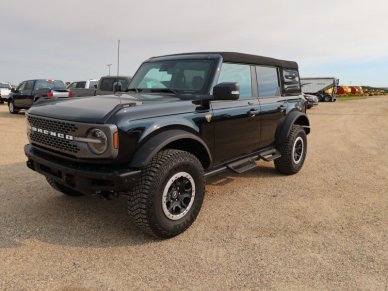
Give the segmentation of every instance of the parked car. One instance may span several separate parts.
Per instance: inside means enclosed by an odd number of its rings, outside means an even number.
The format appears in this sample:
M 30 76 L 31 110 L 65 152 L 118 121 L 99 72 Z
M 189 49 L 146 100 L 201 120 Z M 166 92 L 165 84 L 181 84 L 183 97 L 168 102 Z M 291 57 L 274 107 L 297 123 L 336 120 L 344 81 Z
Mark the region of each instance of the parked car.
M 98 84 L 98 80 L 90 79 L 92 80 L 80 81 L 72 82 L 67 88 L 71 91 L 74 97 L 91 96 L 93 96 L 95 91 L 97 88 Z M 89 95 L 92 93 L 93 91 L 93 95 Z
M 7 102 L 8 102 L 9 112 L 12 114 L 16 114 L 22 109 L 28 109 L 37 103 L 41 103 L 50 100 L 54 100 L 72 97 L 71 93 L 66 87 L 63 81 L 57 80 L 35 79 L 37 80 L 28 80 L 20 83 L 16 89 L 12 89 Z
M 1 82 L 0 83 L 0 102 L 2 103 L 7 100 L 12 88 L 10 84 L 9 83 Z
M 49 184 L 55 189 L 69 196 L 88 194 L 100 195 L 109 199 L 122 194 L 128 197 L 128 209 L 131 220 L 143 231 L 160 238 L 173 237 L 185 231 L 195 220 L 200 211 L 204 198 L 206 177 L 228 170 L 239 174 L 257 167 L 256 160 L 273 161 L 278 172 L 289 175 L 299 173 L 304 163 L 307 151 L 307 136 L 310 132 L 309 120 L 305 112 L 305 100 L 301 92 L 297 62 L 237 53 L 219 52 L 173 55 L 151 58 L 144 62 L 136 72 L 125 94 L 77 98 L 64 102 L 60 101 L 34 106 L 27 112 L 27 131 L 29 142 L 24 148 L 29 168 L 45 176 Z
M 316 95 L 306 94 L 304 93 L 303 95 L 306 100 L 306 105 L 307 109 L 311 109 L 313 106 L 317 106 L 319 103 L 318 97 Z
M 68 87 L 71 91 L 73 96 L 76 97 L 94 96 L 99 95 L 108 95 L 119 91 L 125 91 L 127 88 L 131 80 L 131 77 L 125 76 L 104 76 L 99 80 L 97 84 L 93 84 L 91 87 L 89 82 L 89 88 L 79 88 L 85 84 L 86 86 L 88 81 L 81 81 L 77 82 L 72 86 L 73 83 Z

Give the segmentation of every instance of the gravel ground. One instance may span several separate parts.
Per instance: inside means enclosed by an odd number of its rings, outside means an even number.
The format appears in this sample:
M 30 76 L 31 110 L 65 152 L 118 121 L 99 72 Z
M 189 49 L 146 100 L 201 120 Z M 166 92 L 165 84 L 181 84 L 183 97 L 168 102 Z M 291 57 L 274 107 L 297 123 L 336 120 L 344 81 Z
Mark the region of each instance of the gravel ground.
M 188 231 L 178 237 L 164 241 L 155 240 L 139 232 L 127 219 L 125 197 L 108 202 L 92 197 L 69 198 L 51 189 L 42 176 L 26 169 L 23 145 L 27 142 L 23 114 L 11 116 L 4 105 L 0 105 L 0 200 L 0 290 L 65 290 L 218 289 L 337 290 L 388 290 L 388 96 L 337 103 L 323 103 L 309 111 L 312 125 L 307 160 L 301 172 L 293 176 L 282 176 L 275 171 L 272 163 L 260 163 L 260 167 L 241 175 L 227 173 L 208 179 L 204 204 L 198 219 Z

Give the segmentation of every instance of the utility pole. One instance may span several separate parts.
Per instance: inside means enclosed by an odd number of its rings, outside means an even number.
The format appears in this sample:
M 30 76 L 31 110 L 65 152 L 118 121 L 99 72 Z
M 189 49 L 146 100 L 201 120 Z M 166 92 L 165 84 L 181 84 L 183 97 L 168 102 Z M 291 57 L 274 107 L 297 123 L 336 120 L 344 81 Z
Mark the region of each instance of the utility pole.
M 119 76 L 119 68 L 120 54 L 120 40 L 118 40 L 118 50 L 117 65 L 117 76 Z
M 111 68 L 112 64 L 107 64 L 108 68 L 108 74 L 110 77 Z

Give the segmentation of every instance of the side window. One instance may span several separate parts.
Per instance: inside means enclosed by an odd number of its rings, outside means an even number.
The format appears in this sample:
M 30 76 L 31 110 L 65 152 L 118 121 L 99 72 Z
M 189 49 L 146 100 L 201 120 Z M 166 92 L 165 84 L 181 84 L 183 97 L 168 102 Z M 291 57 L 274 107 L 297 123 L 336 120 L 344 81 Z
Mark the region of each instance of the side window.
M 76 88 L 85 88 L 86 82 L 77 82 Z
M 17 88 L 16 90 L 19 91 L 21 91 L 25 90 L 26 82 L 22 82 Z
M 301 91 L 300 83 L 299 74 L 297 70 L 287 69 L 283 69 L 283 73 L 284 93 L 292 95 L 299 94 Z
M 77 82 L 74 82 L 70 84 L 68 88 L 73 89 L 77 87 Z
M 251 72 L 250 65 L 235 64 L 227 63 L 223 63 L 221 69 L 219 78 L 218 83 L 229 82 L 238 82 L 240 86 L 240 99 L 247 99 L 252 97 L 252 91 Z
M 277 68 L 269 67 L 258 66 L 256 67 L 257 77 L 258 87 L 259 97 L 263 97 L 280 96 L 280 90 L 278 76 Z
M 32 81 L 28 81 L 27 80 L 26 85 L 24 89 L 25 90 L 32 90 L 33 88 L 33 86 L 34 82 Z

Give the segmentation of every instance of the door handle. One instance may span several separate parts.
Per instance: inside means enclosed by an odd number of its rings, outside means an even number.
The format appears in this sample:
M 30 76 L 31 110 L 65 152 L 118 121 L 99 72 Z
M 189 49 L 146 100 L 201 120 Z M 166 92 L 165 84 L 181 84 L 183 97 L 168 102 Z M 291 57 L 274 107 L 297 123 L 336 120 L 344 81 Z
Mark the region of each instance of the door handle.
M 252 118 L 253 117 L 260 113 L 260 111 L 252 108 L 252 109 L 248 111 L 248 116 L 249 114 Z
M 280 110 L 281 112 L 286 110 L 287 108 L 287 106 L 285 105 L 280 105 L 278 108 L 279 112 Z

